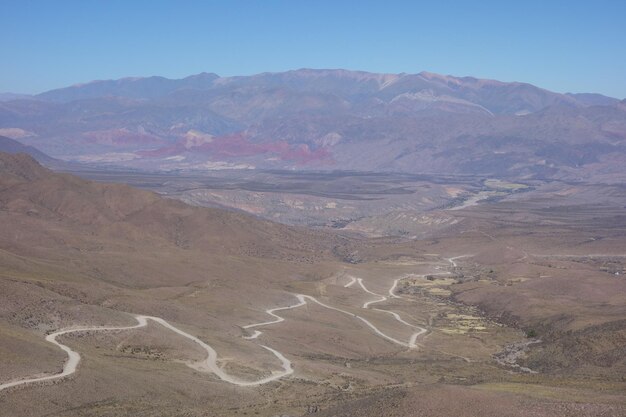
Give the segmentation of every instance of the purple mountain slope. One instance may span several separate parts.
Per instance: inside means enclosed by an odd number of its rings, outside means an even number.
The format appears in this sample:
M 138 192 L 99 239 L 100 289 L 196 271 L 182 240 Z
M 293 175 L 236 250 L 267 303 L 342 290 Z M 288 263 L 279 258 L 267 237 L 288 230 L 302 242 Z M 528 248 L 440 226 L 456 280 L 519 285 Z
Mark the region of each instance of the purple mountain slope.
M 616 99 L 596 94 L 559 94 L 525 83 L 510 83 L 466 77 L 446 76 L 424 72 L 417 74 L 378 74 L 358 71 L 301 69 L 279 73 L 264 73 L 250 76 L 224 77 L 205 73 L 178 80 L 155 77 L 90 82 L 40 94 L 33 99 L 0 102 L 0 134 L 37 147 L 52 156 L 95 164 L 112 164 L 138 168 L 173 170 L 198 170 L 232 168 L 339 169 L 466 174 L 522 178 L 594 179 L 601 181 L 626 175 L 626 105 Z

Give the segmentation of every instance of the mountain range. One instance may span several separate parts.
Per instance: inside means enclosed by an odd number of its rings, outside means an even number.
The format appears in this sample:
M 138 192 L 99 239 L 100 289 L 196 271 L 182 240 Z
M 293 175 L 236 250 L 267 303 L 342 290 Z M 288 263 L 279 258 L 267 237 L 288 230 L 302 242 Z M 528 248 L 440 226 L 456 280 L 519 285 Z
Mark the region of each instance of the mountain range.
M 626 159 L 626 102 L 597 94 L 559 94 L 525 83 L 447 76 L 424 72 L 417 74 L 380 74 L 356 71 L 300 69 L 288 72 L 229 77 L 206 73 L 175 80 L 161 77 L 130 78 L 81 84 L 0 102 L 0 134 L 35 147 L 56 158 L 94 164 L 153 170 L 276 169 L 378 171 L 492 176 L 522 179 L 555 179 L 606 182 L 624 180 Z

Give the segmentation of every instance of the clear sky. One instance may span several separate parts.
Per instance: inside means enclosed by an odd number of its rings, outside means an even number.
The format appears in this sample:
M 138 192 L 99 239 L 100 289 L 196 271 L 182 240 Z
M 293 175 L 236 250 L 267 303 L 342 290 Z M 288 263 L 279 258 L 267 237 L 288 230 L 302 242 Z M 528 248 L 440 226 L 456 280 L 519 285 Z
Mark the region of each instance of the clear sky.
M 559 92 L 597 92 L 621 98 L 626 98 L 626 0 L 565 1 L 551 0 L 396 1 L 291 0 L 223 1 L 58 0 L 54 1 L 0 0 L 0 92 L 34 93 L 85 81 L 133 76 L 160 75 L 177 78 L 204 71 L 226 76 L 304 68 L 341 68 L 394 73 L 427 71 L 461 76 L 466 75 L 510 81 L 524 81 Z

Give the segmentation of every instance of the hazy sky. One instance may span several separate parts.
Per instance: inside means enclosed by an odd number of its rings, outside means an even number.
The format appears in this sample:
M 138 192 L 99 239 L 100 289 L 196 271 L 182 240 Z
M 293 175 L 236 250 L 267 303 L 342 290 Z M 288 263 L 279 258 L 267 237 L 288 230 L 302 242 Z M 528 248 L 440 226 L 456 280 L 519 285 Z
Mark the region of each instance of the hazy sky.
M 110 0 L 52 1 L 0 0 L 0 91 L 32 93 L 89 80 L 152 75 L 178 78 L 205 71 L 225 76 L 303 68 L 342 68 L 394 73 L 423 71 L 527 82 L 559 92 L 597 92 L 621 98 L 626 97 L 626 0 L 564 1 L 549 0 L 537 1 L 388 1 L 271 1 L 166 1 Z

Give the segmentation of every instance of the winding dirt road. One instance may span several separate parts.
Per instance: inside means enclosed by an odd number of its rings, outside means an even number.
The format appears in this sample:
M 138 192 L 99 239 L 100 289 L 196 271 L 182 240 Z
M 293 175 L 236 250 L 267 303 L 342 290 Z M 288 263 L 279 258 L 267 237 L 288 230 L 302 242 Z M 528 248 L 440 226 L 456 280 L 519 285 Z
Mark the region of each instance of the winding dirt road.
M 354 318 L 362 322 L 373 331 L 373 333 L 395 344 L 411 349 L 417 348 L 416 339 L 421 335 L 425 333 L 427 329 L 409 323 L 402 319 L 398 313 L 391 311 L 375 308 L 373 310 L 392 315 L 396 320 L 404 325 L 419 330 L 412 334 L 407 342 L 399 340 L 383 332 L 368 320 L 361 316 L 346 310 L 331 306 L 320 301 L 312 296 L 300 294 L 295 295 L 299 302 L 289 306 L 270 309 L 264 311 L 275 318 L 274 320 L 251 324 L 242 327 L 245 329 L 250 329 L 280 323 L 286 319 L 274 313 L 277 311 L 283 311 L 303 306 L 307 304 L 307 300 L 327 309 L 339 312 Z M 364 284 L 361 278 L 351 277 L 351 280 L 343 287 L 350 287 L 356 282 L 365 292 L 378 297 L 377 299 L 365 302 L 361 308 L 368 309 L 371 304 L 387 301 L 387 297 L 370 291 Z M 401 298 L 393 293 L 398 281 L 403 278 L 399 278 L 394 281 L 392 286 L 389 290 L 390 297 L 397 298 Z M 249 336 L 244 336 L 245 339 L 256 339 L 263 333 L 256 329 L 253 334 Z
M 402 319 L 398 313 L 392 311 L 375 308 L 373 310 L 386 313 L 391 315 L 399 322 L 411 328 L 419 330 L 410 336 L 409 340 L 406 346 L 410 348 L 418 348 L 416 341 L 419 336 L 427 332 L 427 329 L 422 327 L 411 324 Z M 387 296 L 382 296 L 371 291 L 365 286 L 362 279 L 358 277 L 357 281 L 358 283 L 364 291 L 379 298 L 376 300 L 369 301 L 363 304 L 362 308 L 369 308 L 370 305 L 388 300 Z M 400 278 L 394 280 L 393 286 L 388 291 L 391 298 L 402 298 L 399 296 L 395 295 L 394 291 Z
M 61 373 L 42 377 L 18 380 L 2 384 L 0 384 L 0 391 L 13 387 L 21 385 L 58 379 L 68 376 L 76 372 L 79 363 L 81 359 L 80 354 L 67 346 L 57 341 L 57 337 L 77 332 L 102 331 L 115 331 L 136 329 L 147 325 L 147 321 L 145 317 L 141 316 L 136 316 L 137 321 L 136 325 L 121 327 L 85 327 L 61 330 L 50 334 L 45 337 L 45 340 L 55 345 L 67 353 L 67 358 Z
M 57 340 L 58 337 L 74 333 L 106 331 L 126 331 L 145 327 L 152 321 L 181 336 L 190 340 L 202 347 L 207 353 L 207 359 L 187 365 L 201 372 L 212 373 L 221 380 L 237 386 L 258 386 L 280 379 L 294 373 L 291 361 L 275 349 L 264 345 L 259 345 L 270 352 L 280 361 L 282 370 L 272 372 L 269 376 L 253 381 L 244 380 L 226 373 L 217 363 L 218 358 L 217 353 L 211 346 L 198 338 L 174 326 L 162 318 L 142 315 L 133 315 L 138 324 L 118 327 L 108 326 L 80 327 L 59 330 L 46 336 L 45 340 L 57 346 L 68 354 L 61 373 L 7 382 L 0 385 L 0 391 L 18 386 L 60 379 L 75 373 L 81 360 L 80 354 Z M 288 310 L 301 307 L 310 302 L 318 305 L 324 308 L 344 314 L 360 321 L 368 327 L 375 334 L 393 343 L 406 348 L 413 349 L 418 347 L 416 341 L 419 336 L 427 332 L 425 328 L 412 324 L 402 319 L 398 313 L 373 307 L 372 310 L 392 315 L 398 322 L 417 331 L 412 333 L 407 342 L 397 339 L 383 332 L 365 318 L 349 311 L 323 303 L 311 295 L 295 294 L 298 303 L 288 306 L 269 309 L 265 311 L 273 320 L 242 326 L 245 330 L 279 323 L 286 320 L 275 312 Z M 362 305 L 362 309 L 370 309 L 370 305 L 386 301 L 390 298 L 404 298 L 394 293 L 399 281 L 406 277 L 396 278 L 388 291 L 388 297 L 375 293 L 368 289 L 361 278 L 352 277 L 344 287 L 351 287 L 355 284 L 359 285 L 363 291 L 378 298 L 366 302 Z M 263 333 L 259 330 L 255 330 L 252 334 L 243 338 L 250 340 L 256 339 Z M 445 259 L 454 267 L 458 266 L 454 260 L 472 255 L 463 255 Z M 434 275 L 451 274 L 446 272 Z
M 100 331 L 123 331 L 135 329 L 147 326 L 149 320 L 153 321 L 183 337 L 191 340 L 202 347 L 207 353 L 207 358 L 200 362 L 188 364 L 192 368 L 202 372 L 212 373 L 222 380 L 238 386 L 255 386 L 265 384 L 277 380 L 293 373 L 292 363 L 279 352 L 267 346 L 260 346 L 271 352 L 281 361 L 282 371 L 274 372 L 269 376 L 255 381 L 246 381 L 230 375 L 217 365 L 217 353 L 212 347 L 196 337 L 172 325 L 162 318 L 150 316 L 136 315 L 137 324 L 123 327 L 85 327 L 66 329 L 55 332 L 46 336 L 46 341 L 54 344 L 67 353 L 67 359 L 60 373 L 41 377 L 18 380 L 0 384 L 0 391 L 17 386 L 60 379 L 75 373 L 81 360 L 80 354 L 69 347 L 57 341 L 57 337 L 74 333 Z

